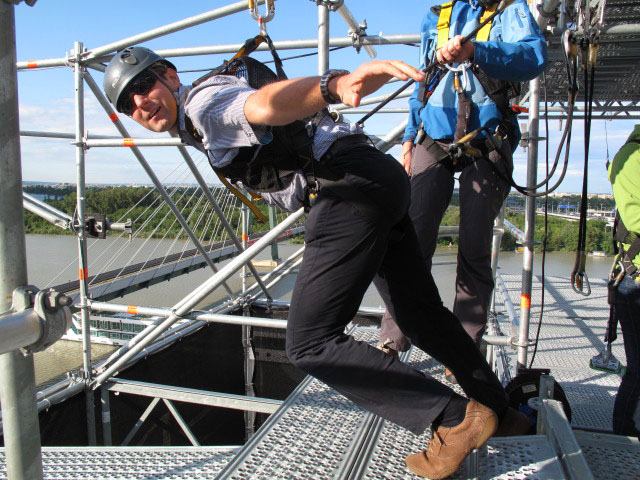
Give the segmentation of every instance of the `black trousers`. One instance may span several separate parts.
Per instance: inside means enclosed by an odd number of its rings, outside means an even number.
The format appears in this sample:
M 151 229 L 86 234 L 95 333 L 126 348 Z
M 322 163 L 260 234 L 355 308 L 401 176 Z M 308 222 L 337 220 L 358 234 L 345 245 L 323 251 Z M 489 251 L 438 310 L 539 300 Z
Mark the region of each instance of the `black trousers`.
M 508 176 L 512 168 L 510 151 L 505 151 L 506 161 L 494 151 L 489 158 L 482 158 L 464 168 L 459 175 L 460 224 L 458 240 L 457 271 L 455 285 L 456 292 L 453 310 L 467 333 L 479 345 L 486 326 L 490 299 L 494 284 L 491 262 L 491 253 L 494 222 L 511 188 L 490 166 L 491 161 Z M 454 175 L 422 144 L 417 144 L 413 154 L 412 163 L 410 215 L 424 256 L 430 270 L 437 243 L 439 226 L 450 202 L 454 187 Z M 391 347 L 401 351 L 407 350 L 410 345 L 397 329 L 389 312 L 384 312 L 380 340 L 392 339 Z
M 287 332 L 287 354 L 292 363 L 309 374 L 323 381 L 363 408 L 418 434 L 422 433 L 442 411 L 453 394 L 451 389 L 425 374 L 344 333 L 345 327 L 355 315 L 367 288 L 373 280 L 404 334 L 417 346 L 450 368 L 468 395 L 499 413 L 508 405 L 506 395 L 499 381 L 453 314 L 443 306 L 437 288 L 422 256 L 408 212 L 410 198 L 408 177 L 397 161 L 372 147 L 359 145 L 324 160 L 329 169 L 346 180 L 342 186 L 323 188 L 309 215 L 305 235 L 306 249 L 291 301 Z

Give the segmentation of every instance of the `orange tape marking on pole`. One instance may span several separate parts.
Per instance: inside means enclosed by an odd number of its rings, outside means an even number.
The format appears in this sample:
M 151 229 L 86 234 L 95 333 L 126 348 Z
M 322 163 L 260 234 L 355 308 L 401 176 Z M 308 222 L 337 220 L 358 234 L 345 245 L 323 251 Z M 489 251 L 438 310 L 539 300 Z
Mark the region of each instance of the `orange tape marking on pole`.
M 131 147 L 135 146 L 134 141 L 134 139 L 130 138 L 125 138 L 123 141 L 123 145 L 126 147 Z
M 110 120 L 114 123 L 116 123 L 119 119 L 116 113 L 115 112 L 110 115 L 109 116 Z
M 531 305 L 531 295 L 529 294 L 522 294 L 521 297 L 521 305 L 520 305 L 522 309 L 530 309 Z
M 247 242 L 248 240 L 248 235 L 246 234 L 242 234 L 242 240 L 243 242 Z
M 28 61 L 27 63 L 27 67 L 30 68 L 37 68 L 38 66 L 36 61 Z
M 127 308 L 127 313 L 132 314 L 137 314 L 138 312 L 138 308 L 137 306 L 133 306 L 129 305 Z
M 79 280 L 82 281 L 88 279 L 88 269 L 86 268 L 84 269 L 79 269 L 78 274 L 79 272 Z

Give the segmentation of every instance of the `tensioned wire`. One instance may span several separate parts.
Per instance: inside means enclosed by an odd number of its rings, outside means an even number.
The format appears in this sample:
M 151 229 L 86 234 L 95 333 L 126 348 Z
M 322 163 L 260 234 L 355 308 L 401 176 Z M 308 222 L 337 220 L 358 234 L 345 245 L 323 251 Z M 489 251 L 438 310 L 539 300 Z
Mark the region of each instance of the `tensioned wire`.
M 122 255 L 122 253 L 127 246 L 126 242 L 121 241 L 126 232 L 122 232 L 110 242 L 107 246 L 91 263 L 89 267 L 94 267 L 99 260 L 106 255 L 112 252 L 114 246 L 120 241 L 122 246 L 115 252 L 110 255 L 110 261 L 103 266 L 98 273 L 102 273 L 112 266 Z M 134 219 L 134 224 L 136 224 L 153 209 L 154 211 L 149 218 L 145 219 L 142 226 L 138 228 L 131 238 L 137 238 L 141 233 L 148 223 L 164 205 L 163 201 L 157 199 Z M 180 189 L 180 183 L 184 184 L 188 173 L 184 163 L 180 161 L 175 168 L 163 179 L 163 183 L 170 177 L 174 177 L 174 185 L 179 184 L 171 190 L 170 196 L 175 197 L 175 193 Z M 151 195 L 157 191 L 153 187 L 147 194 L 125 213 L 122 216 L 119 221 L 126 219 L 131 213 L 135 209 Z M 76 265 L 76 260 L 74 260 L 57 274 L 49 283 L 48 286 L 53 283 L 72 267 Z M 155 232 L 156 234 L 158 227 L 166 222 L 162 221 L 145 241 L 143 245 L 144 247 Z M 97 240 L 89 244 L 89 249 L 93 250 L 97 241 L 103 246 L 105 242 L 102 240 Z M 183 172 L 178 176 L 182 178 L 175 182 L 175 174 L 182 167 Z M 204 155 L 200 155 L 200 164 L 205 159 Z M 215 233 L 218 233 L 221 222 L 217 222 L 218 226 Z M 189 187 L 185 186 L 182 196 L 184 196 L 184 192 L 188 191 Z M 183 232 L 182 228 L 179 234 Z M 205 169 L 210 172 L 209 168 Z

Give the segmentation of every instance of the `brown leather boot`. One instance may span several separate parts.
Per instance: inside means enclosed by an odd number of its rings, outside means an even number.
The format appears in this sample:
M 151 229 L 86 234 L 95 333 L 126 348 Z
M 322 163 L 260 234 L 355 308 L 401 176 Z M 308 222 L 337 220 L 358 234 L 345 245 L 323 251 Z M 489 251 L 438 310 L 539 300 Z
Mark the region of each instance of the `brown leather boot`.
M 375 346 L 376 348 L 389 355 L 395 358 L 395 359 L 399 359 L 399 352 L 395 349 L 390 346 L 390 344 L 394 342 L 390 339 L 388 339 L 384 342 L 380 341 Z
M 414 473 L 420 476 L 431 479 L 443 479 L 453 474 L 472 450 L 480 447 L 494 434 L 498 425 L 497 415 L 490 409 L 470 398 L 464 419 L 460 424 L 454 427 L 439 427 L 434 433 L 427 450 L 409 455 L 406 460 L 407 467 Z
M 452 372 L 452 371 L 447 368 L 445 368 L 445 379 L 450 383 L 454 384 L 458 384 L 457 380 L 455 376 Z
M 496 437 L 501 437 L 525 435 L 531 430 L 532 424 L 527 416 L 523 413 L 511 407 L 508 407 L 494 435 Z

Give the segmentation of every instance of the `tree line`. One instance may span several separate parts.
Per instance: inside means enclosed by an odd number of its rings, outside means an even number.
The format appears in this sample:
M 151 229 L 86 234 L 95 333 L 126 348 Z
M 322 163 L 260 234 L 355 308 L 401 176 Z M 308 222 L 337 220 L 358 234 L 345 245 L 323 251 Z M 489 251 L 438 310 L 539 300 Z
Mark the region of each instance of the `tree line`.
M 140 236 L 162 236 L 166 234 L 167 227 L 160 232 L 153 232 L 164 217 L 173 218 L 168 207 L 163 202 L 155 190 L 149 187 L 119 186 L 121 187 L 91 187 L 86 189 L 86 212 L 105 214 L 112 221 L 116 221 L 124 216 L 135 219 L 134 231 L 141 227 Z M 549 216 L 546 249 L 550 251 L 576 251 L 578 238 L 578 222 L 566 220 L 561 218 Z M 606 222 L 599 220 L 588 220 L 586 246 L 587 252 L 602 251 L 612 255 L 613 251 L 610 231 L 606 231 Z M 173 193 L 177 207 L 182 211 L 185 218 L 197 218 L 207 206 L 207 202 L 197 203 L 193 194 L 197 187 L 178 187 Z M 64 230 L 25 210 L 25 232 L 43 234 L 73 234 L 68 230 Z M 56 200 L 47 200 L 53 207 L 70 215 L 74 213 L 76 206 L 76 192 L 69 186 L 64 196 Z M 459 208 L 455 191 L 450 207 L 444 215 L 442 225 L 459 225 Z M 57 187 L 37 185 L 39 186 L 25 186 L 24 190 L 54 197 L 66 191 Z M 536 222 L 535 238 L 537 251 L 541 251 L 544 235 L 544 223 L 539 215 Z M 515 238 L 506 231 L 502 241 L 502 250 L 513 251 L 518 245 Z M 506 219 L 524 231 L 524 214 L 507 212 Z M 177 222 L 172 222 L 168 236 L 187 238 Z M 235 230 L 241 222 L 241 211 L 237 208 L 228 220 Z M 598 208 L 602 202 L 604 208 L 613 208 L 613 200 L 598 198 L 592 201 L 593 208 Z M 200 222 L 204 224 L 195 229 L 196 235 L 206 238 L 210 241 L 217 241 L 221 238 L 207 238 L 206 222 Z M 252 232 L 258 232 L 270 229 L 268 222 L 260 223 L 252 222 Z M 457 237 L 439 239 L 441 245 L 457 244 Z M 578 195 L 556 200 L 567 203 L 574 202 L 580 199 Z M 268 206 L 263 202 L 258 202 L 258 207 L 268 218 Z M 224 190 L 223 194 L 231 195 L 223 186 L 213 188 Z M 213 195 L 217 196 L 220 192 L 214 190 Z M 225 235 L 221 231 L 219 236 Z
M 86 214 L 104 214 L 112 222 L 134 219 L 133 230 L 140 236 L 179 238 L 188 238 L 186 234 L 158 193 L 150 187 L 117 186 L 119 187 L 91 187 L 86 189 Z M 211 213 L 207 201 L 199 201 L 199 195 L 194 195 L 198 189 L 197 187 L 177 187 L 170 192 L 176 206 L 190 225 L 194 225 L 196 220 Z M 74 234 L 69 230 L 65 230 L 48 222 L 35 214 L 25 210 L 25 234 Z M 76 191 L 70 191 L 60 198 L 45 200 L 51 206 L 73 217 L 76 207 Z M 198 237 L 210 242 L 219 241 L 226 237 L 226 233 L 221 229 L 214 233 L 209 222 L 202 221 L 194 228 L 194 232 Z M 241 223 L 241 210 L 237 207 L 227 219 L 235 231 Z M 53 187 L 46 187 L 30 193 L 37 193 L 50 196 L 60 195 L 60 190 Z M 269 229 L 269 222 L 260 223 L 253 221 L 251 226 L 252 232 L 261 232 Z M 212 193 L 215 197 L 221 195 L 232 195 L 224 186 L 214 186 Z M 263 202 L 257 202 L 258 207 L 268 219 L 268 206 Z M 28 192 L 32 188 L 26 186 L 23 190 Z
M 578 222 L 548 215 L 547 220 L 546 251 L 550 252 L 554 251 L 575 252 L 578 244 Z M 612 232 L 607 229 L 607 223 L 602 220 L 587 220 L 586 251 L 590 253 L 596 251 L 604 251 L 608 256 L 613 254 Z M 535 251 L 540 252 L 543 246 L 544 234 L 544 223 L 542 215 L 536 217 L 534 240 L 536 241 Z M 459 225 L 459 206 L 450 206 L 443 218 L 442 225 Z M 501 251 L 514 251 L 519 245 L 515 237 L 506 230 L 501 243 Z M 524 231 L 524 214 L 507 211 L 505 219 L 520 229 Z M 457 244 L 457 237 L 442 237 L 438 240 L 441 245 Z

